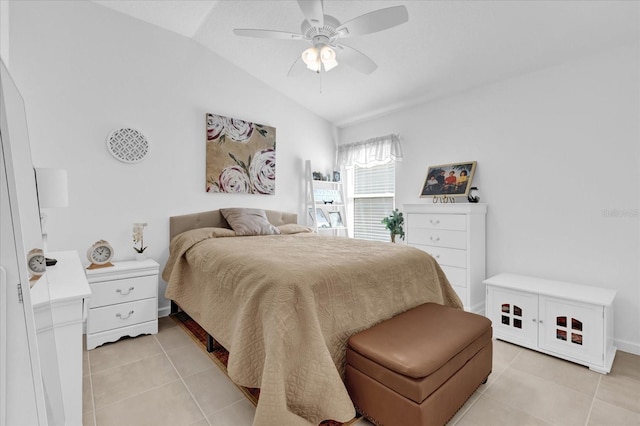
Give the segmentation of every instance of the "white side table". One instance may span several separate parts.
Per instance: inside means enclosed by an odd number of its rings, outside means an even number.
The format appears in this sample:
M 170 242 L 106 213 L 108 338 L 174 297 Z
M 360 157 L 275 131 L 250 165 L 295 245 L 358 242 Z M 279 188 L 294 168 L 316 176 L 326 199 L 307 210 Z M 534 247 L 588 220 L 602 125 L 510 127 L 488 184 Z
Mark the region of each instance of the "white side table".
M 504 273 L 489 278 L 484 281 L 486 285 L 487 305 L 486 316 L 492 320 L 494 337 L 554 356 L 587 366 L 592 370 L 604 374 L 609 374 L 617 349 L 613 344 L 614 328 L 614 313 L 613 304 L 616 294 L 615 290 L 514 274 Z
M 91 287 L 92 295 L 89 308 L 87 324 L 87 349 L 90 350 L 104 343 L 115 341 L 126 335 L 133 337 L 143 334 L 154 334 L 158 333 L 157 306 L 157 295 L 159 268 L 159 264 L 150 258 L 140 261 L 130 261 L 114 262 L 114 266 L 90 270 L 86 270 L 87 278 Z
M 56 345 L 63 405 L 67 425 L 82 425 L 82 351 L 83 323 L 85 316 L 87 299 L 91 296 L 91 290 L 88 284 L 78 253 L 74 251 L 46 252 L 47 257 L 57 259 L 57 264 L 47 268 L 46 275 L 48 283 L 48 288 L 35 286 L 32 290 L 32 300 L 35 317 L 42 315 L 46 316 L 51 315 Z M 49 317 L 41 320 L 36 320 L 36 324 L 51 324 Z M 37 330 L 38 334 L 47 332 L 47 329 Z M 50 300 L 51 312 L 47 308 Z M 41 353 L 41 359 L 48 355 Z M 48 291 L 49 295 L 39 293 Z

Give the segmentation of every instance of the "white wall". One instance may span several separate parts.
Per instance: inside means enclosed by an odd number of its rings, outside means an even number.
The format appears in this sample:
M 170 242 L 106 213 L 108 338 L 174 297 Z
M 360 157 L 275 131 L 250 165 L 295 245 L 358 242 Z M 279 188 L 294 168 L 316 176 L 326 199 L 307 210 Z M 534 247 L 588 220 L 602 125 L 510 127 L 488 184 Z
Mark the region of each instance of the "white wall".
M 50 250 L 78 250 L 84 259 L 87 248 L 98 239 L 106 239 L 115 247 L 116 260 L 133 258 L 131 231 L 133 222 L 146 222 L 145 243 L 149 245 L 148 254 L 164 267 L 168 252 L 168 218 L 173 215 L 197 212 L 232 206 L 255 207 L 304 213 L 304 160 L 310 158 L 328 171 L 333 161 L 335 129 L 329 124 L 191 40 L 86 1 L 30 1 L 11 3 L 11 30 L 12 74 L 25 99 L 34 163 L 41 167 L 61 167 L 69 171 L 70 208 L 53 210 L 48 223 Z M 277 127 L 277 165 L 276 194 L 272 196 L 217 194 L 205 193 L 205 115 L 208 111 Z M 133 127 L 144 133 L 151 143 L 150 155 L 143 162 L 132 165 L 116 161 L 106 150 L 106 139 L 111 131 L 123 127 Z M 160 296 L 165 293 L 162 281 Z
M 9 67 L 9 0 L 0 0 L 0 57 L 5 64 L 5 66 Z
M 405 203 L 432 202 L 419 196 L 428 166 L 477 159 L 478 165 L 474 186 L 479 186 L 482 201 L 488 204 L 487 231 L 487 273 L 514 272 L 616 289 L 615 314 L 615 342 L 624 350 L 640 354 L 640 284 L 639 261 L 640 129 L 640 76 L 639 44 L 634 44 L 603 52 L 558 66 L 428 103 L 339 130 L 340 144 L 396 132 L 401 134 L 405 159 L 397 168 L 397 201 L 399 206 Z

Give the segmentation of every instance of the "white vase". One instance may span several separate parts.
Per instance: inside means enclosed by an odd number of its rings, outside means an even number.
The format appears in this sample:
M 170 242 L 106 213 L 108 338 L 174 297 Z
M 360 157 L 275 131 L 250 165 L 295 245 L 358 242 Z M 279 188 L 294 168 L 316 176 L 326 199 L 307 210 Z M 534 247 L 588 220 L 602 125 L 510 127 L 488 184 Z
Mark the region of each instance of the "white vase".
M 136 252 L 135 254 L 135 258 L 137 261 L 141 261 L 147 259 L 147 257 L 145 253 L 140 253 Z

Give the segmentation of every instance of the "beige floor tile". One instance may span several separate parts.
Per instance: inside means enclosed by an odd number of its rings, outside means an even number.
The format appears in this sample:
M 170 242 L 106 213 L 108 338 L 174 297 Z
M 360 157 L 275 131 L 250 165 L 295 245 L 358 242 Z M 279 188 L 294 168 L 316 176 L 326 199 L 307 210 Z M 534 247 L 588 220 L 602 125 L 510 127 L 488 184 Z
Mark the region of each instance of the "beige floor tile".
M 583 393 L 524 372 L 509 367 L 483 394 L 513 409 L 520 410 L 553 424 L 560 424 L 564 426 L 577 425 L 584 425 L 587 419 L 587 415 L 592 402 L 592 398 Z
M 207 415 L 207 419 L 211 426 L 251 426 L 255 415 L 255 408 L 252 403 L 245 399 L 243 399 L 212 414 Z
M 203 419 L 202 414 L 181 381 L 179 380 L 137 395 L 96 411 L 97 426 L 161 426 L 190 425 Z
M 627 410 L 596 399 L 594 403 L 589 417 L 588 426 L 636 426 L 640 425 L 640 413 Z
M 91 377 L 88 375 L 83 376 L 83 381 L 82 388 L 83 392 L 82 401 L 83 413 L 90 412 L 94 411 L 93 400 L 93 394 L 91 381 Z
M 591 371 L 586 367 L 534 351 L 526 349 L 523 349 L 514 360 L 511 364 L 510 367 L 542 378 L 567 387 L 585 394 L 592 397 L 595 393 L 601 374 Z
M 509 364 L 523 349 L 522 347 L 500 340 L 494 339 L 493 342 L 493 363 Z
M 470 397 L 465 403 L 448 422 L 447 425 L 454 425 L 462 419 L 466 413 L 473 405 L 480 398 L 481 392 L 477 391 L 470 396 Z
M 497 379 L 513 360 L 523 349 L 521 347 L 509 343 L 494 339 L 493 342 L 493 351 L 492 370 L 486 385 L 490 385 Z M 479 390 L 483 392 L 484 388 Z
M 146 335 L 133 338 L 122 339 L 116 342 L 106 344 L 89 351 L 89 358 L 91 373 L 94 374 L 115 367 L 162 353 L 162 350 L 156 338 L 152 335 Z
M 625 376 L 640 381 L 640 355 L 637 355 L 621 351 L 617 351 L 610 375 L 613 376 Z
M 537 426 L 550 426 L 550 424 L 534 416 L 522 411 L 504 404 L 490 397 L 483 395 L 477 400 L 455 425 L 458 426 L 489 426 L 504 425 Z
M 99 409 L 135 395 L 179 379 L 178 375 L 164 353 L 110 369 L 92 375 L 95 407 Z
M 245 396 L 225 374 L 221 372 L 217 366 L 212 366 L 214 367 L 183 378 L 184 382 L 195 398 L 205 415 L 208 415 L 240 401 L 246 400 Z
M 95 426 L 95 422 L 94 413 L 92 410 L 91 412 L 87 412 L 83 413 L 82 420 L 83 423 L 82 426 Z
M 155 336 L 156 337 L 165 351 L 166 351 L 185 346 L 195 346 L 193 341 L 186 333 L 181 327 L 171 327 L 163 330 Z
M 177 324 L 173 319 L 168 316 L 164 316 L 166 317 L 162 317 L 158 318 L 158 332 L 160 333 L 166 329 L 174 327 L 178 326 L 177 325 Z
M 640 413 L 640 381 L 619 375 L 607 375 L 602 377 L 596 394 L 596 398 L 602 401 L 636 412 Z
M 167 350 L 167 354 L 182 378 L 198 372 L 209 369 L 214 366 L 213 362 L 202 349 L 194 345 L 188 345 L 169 350 Z

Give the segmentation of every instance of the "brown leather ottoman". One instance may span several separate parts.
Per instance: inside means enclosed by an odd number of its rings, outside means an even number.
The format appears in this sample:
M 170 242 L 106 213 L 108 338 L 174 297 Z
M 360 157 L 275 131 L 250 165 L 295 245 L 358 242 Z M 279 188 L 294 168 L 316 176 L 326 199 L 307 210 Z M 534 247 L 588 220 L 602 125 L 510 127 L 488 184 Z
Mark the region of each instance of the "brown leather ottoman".
M 428 302 L 380 323 L 351 337 L 347 347 L 345 377 L 348 390 L 356 409 L 375 424 L 389 426 L 409 426 L 442 425 L 449 421 L 481 384 L 485 382 L 492 369 L 492 330 L 490 320 L 483 316 Z

